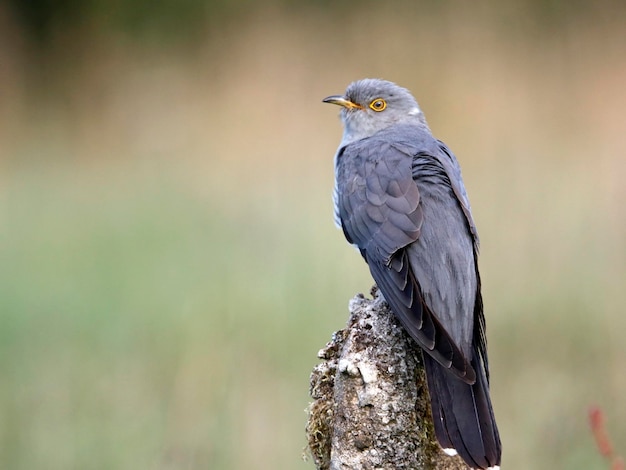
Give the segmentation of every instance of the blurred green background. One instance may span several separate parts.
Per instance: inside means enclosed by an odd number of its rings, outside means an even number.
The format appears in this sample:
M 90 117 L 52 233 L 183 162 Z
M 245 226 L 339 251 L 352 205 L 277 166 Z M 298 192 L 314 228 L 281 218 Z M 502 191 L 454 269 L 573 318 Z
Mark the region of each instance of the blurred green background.
M 347 318 L 347 301 L 357 292 L 368 292 L 371 282 L 367 267 L 332 224 L 333 155 L 342 133 L 335 109 L 321 103 L 322 97 L 341 92 L 352 79 L 386 77 L 414 91 L 436 136 L 444 140 L 459 157 L 481 236 L 481 260 L 492 372 L 492 393 L 504 445 L 504 469 L 605 469 L 586 424 L 590 404 L 603 406 L 616 448 L 626 454 L 626 49 L 626 4 L 617 1 L 395 2 L 197 1 L 16 0 L 0 4 L 0 469 L 312 469 L 312 463 L 302 461 L 309 375 L 318 351 Z

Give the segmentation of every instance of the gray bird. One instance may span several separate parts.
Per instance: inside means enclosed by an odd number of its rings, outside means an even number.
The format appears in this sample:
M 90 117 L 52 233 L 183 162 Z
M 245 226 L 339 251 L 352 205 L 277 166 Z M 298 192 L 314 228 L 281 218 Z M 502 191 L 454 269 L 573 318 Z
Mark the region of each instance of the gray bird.
M 422 347 L 436 435 L 441 446 L 450 456 L 458 453 L 471 468 L 499 469 L 501 455 L 501 444 L 489 393 L 489 376 L 483 307 L 477 263 L 478 237 L 457 159 L 444 143 L 434 138 L 416 101 L 409 91 L 391 82 L 377 79 L 364 79 L 350 84 L 344 95 L 329 96 L 322 101 L 342 106 L 340 117 L 344 126 L 343 137 L 335 157 L 335 188 L 334 193 L 335 219 L 350 243 L 358 247 L 385 299 L 408 333 Z

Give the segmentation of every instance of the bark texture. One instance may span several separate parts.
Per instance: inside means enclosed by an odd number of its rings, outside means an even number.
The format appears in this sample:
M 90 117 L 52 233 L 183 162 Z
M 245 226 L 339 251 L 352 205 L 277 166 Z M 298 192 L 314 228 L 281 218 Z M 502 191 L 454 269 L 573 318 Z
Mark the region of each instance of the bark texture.
M 310 453 L 318 470 L 384 470 L 401 469 L 456 470 L 468 469 L 458 457 L 450 457 L 443 453 L 436 440 L 433 427 L 428 393 L 420 349 L 406 333 L 375 288 L 372 299 L 367 299 L 361 294 L 354 297 L 349 304 L 350 318 L 346 329 L 334 333 L 330 342 L 317 354 L 321 361 L 311 373 L 310 392 L 313 401 L 309 408 L 309 417 L 306 430 Z

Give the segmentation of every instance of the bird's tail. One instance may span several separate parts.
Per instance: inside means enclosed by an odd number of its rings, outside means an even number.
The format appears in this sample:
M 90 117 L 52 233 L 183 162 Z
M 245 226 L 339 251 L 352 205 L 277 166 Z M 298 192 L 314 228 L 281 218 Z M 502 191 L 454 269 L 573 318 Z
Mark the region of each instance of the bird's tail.
M 469 385 L 447 371 L 427 354 L 423 354 L 430 396 L 435 431 L 438 441 L 446 453 L 452 455 L 456 452 L 473 469 L 499 469 L 501 455 L 501 443 L 490 399 L 488 379 L 484 368 L 473 360 L 472 365 L 476 372 L 476 380 L 473 385 Z

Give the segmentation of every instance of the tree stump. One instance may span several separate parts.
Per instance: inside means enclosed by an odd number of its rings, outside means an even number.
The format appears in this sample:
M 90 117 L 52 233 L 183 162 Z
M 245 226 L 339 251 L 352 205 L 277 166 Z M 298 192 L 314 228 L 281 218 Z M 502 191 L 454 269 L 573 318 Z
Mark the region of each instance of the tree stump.
M 350 317 L 346 329 L 334 333 L 330 342 L 317 355 L 322 361 L 311 371 L 310 394 L 314 401 L 310 405 L 306 431 L 309 451 L 318 470 L 395 470 L 399 469 L 458 470 L 468 468 L 461 459 L 444 454 L 437 442 L 434 432 L 421 350 L 404 330 L 375 286 L 372 290 L 373 299 L 367 299 L 360 293 L 349 302 Z

